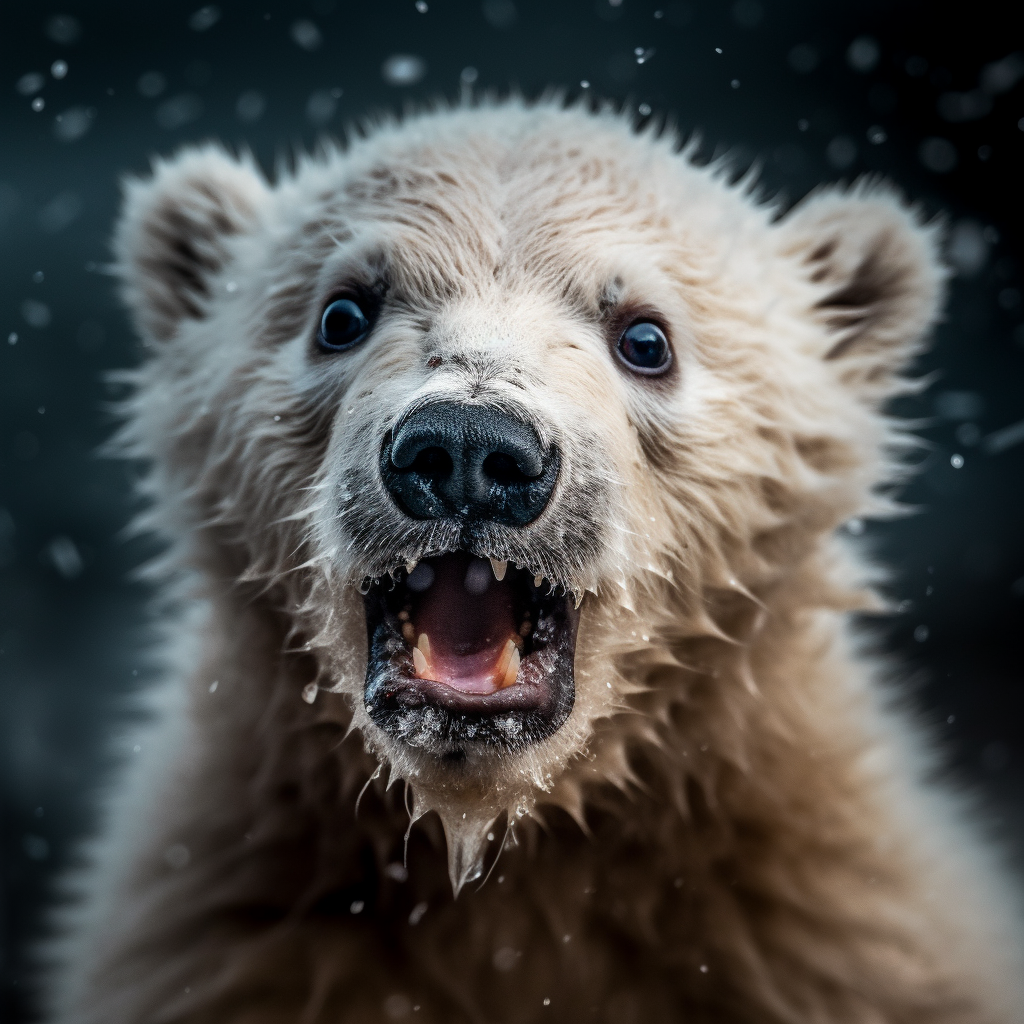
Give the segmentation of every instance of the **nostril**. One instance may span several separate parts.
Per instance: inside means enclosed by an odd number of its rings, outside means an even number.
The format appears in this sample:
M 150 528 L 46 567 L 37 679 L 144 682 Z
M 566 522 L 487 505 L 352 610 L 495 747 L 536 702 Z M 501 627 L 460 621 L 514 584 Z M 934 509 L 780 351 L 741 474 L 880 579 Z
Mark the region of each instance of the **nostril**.
M 517 462 L 512 456 L 499 452 L 492 452 L 483 460 L 482 469 L 485 476 L 496 483 L 503 485 L 527 484 L 531 478 L 522 471 Z
M 436 477 L 445 477 L 450 475 L 454 468 L 451 456 L 442 447 L 430 447 L 419 452 L 409 468 L 413 472 L 423 476 Z

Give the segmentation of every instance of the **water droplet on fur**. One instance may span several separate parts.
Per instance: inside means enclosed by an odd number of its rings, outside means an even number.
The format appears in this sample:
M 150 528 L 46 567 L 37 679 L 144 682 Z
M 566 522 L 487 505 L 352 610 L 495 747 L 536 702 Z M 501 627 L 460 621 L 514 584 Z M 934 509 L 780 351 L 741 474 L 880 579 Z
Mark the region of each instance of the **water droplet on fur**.
M 210 684 L 208 689 L 211 694 L 216 692 L 218 688 L 219 684 L 219 680 L 213 680 Z
M 950 465 L 955 469 L 959 469 L 963 467 L 965 461 L 963 456 L 958 453 L 954 453 L 950 458 Z
M 930 631 L 928 626 L 923 624 L 916 627 L 913 634 L 915 641 L 923 643 L 928 639 Z
M 414 906 L 409 916 L 409 924 L 412 926 L 416 926 L 422 919 L 428 908 L 428 904 L 425 902 L 420 902 Z
M 364 900 L 355 900 L 350 905 L 350 913 L 354 914 L 358 914 L 362 912 L 365 906 Z
M 425 14 L 429 9 L 428 5 L 426 0 L 416 0 L 415 7 L 418 13 Z
M 305 685 L 302 691 L 302 698 L 306 703 L 311 704 L 316 700 L 319 688 L 317 683 L 313 682 Z
M 409 575 L 407 581 L 407 586 L 415 592 L 422 592 L 426 590 L 433 584 L 435 577 L 435 573 L 432 567 L 426 563 L 420 563 Z
M 549 1006 L 551 1002 L 551 1001 L 549 997 L 545 997 L 542 1002 L 544 1006 Z
M 488 832 L 487 835 L 487 840 L 489 841 L 493 841 L 495 837 L 493 832 Z
M 857 536 L 863 534 L 865 527 L 864 522 L 858 518 L 850 519 L 846 524 L 846 531 L 852 535 Z
M 369 577 L 364 577 L 359 586 L 359 593 L 364 596 L 369 593 L 372 585 L 372 579 Z
M 709 966 L 701 964 L 699 969 L 701 973 L 708 973 L 708 967 Z

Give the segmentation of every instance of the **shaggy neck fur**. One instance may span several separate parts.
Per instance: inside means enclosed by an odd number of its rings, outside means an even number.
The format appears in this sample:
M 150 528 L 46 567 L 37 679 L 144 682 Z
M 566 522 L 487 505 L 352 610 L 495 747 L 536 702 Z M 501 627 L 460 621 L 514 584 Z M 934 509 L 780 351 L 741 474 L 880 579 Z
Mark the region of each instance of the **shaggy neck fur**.
M 610 1004 L 630 1020 L 869 1021 L 882 1004 L 896 1021 L 999 1021 L 969 996 L 974 972 L 994 967 L 985 942 L 953 966 L 947 949 L 964 949 L 958 911 L 973 898 L 927 848 L 944 842 L 928 815 L 907 816 L 907 796 L 892 780 L 898 767 L 879 752 L 888 725 L 864 676 L 850 671 L 836 600 L 806 601 L 809 586 L 822 594 L 828 575 L 814 555 L 774 588 L 754 630 L 740 604 L 722 624 L 749 629 L 741 644 L 705 636 L 682 638 L 694 626 L 681 617 L 673 650 L 621 666 L 637 684 L 624 732 L 610 721 L 531 818 L 515 819 L 507 839 L 495 828 L 489 877 L 452 898 L 444 833 L 429 816 L 413 828 L 401 784 L 386 790 L 376 764 L 348 728 L 351 713 L 343 697 L 322 693 L 312 705 L 298 698 L 316 669 L 307 653 L 282 654 L 290 624 L 268 600 L 214 592 L 196 629 L 202 644 L 178 716 L 178 741 L 192 756 L 158 787 L 156 807 L 140 808 L 130 917 L 91 954 L 108 995 L 78 1020 L 225 1020 L 237 1004 L 264 1006 L 262 1020 L 370 1020 L 396 993 L 416 1002 L 427 1020 L 500 1019 L 509 998 L 538 1005 L 557 992 L 562 1020 L 600 1020 Z M 146 920 L 152 941 L 126 951 L 121 936 Z M 464 994 L 472 968 L 488 972 L 488 984 L 469 1001 Z M 124 983 L 136 975 L 159 976 L 160 984 L 139 992 Z M 185 788 L 201 801 L 175 815 L 175 794 Z M 265 979 L 284 975 L 288 987 L 268 993 Z M 174 850 L 188 850 L 189 865 L 168 866 Z M 189 952 L 167 963 L 162 950 L 178 945 Z

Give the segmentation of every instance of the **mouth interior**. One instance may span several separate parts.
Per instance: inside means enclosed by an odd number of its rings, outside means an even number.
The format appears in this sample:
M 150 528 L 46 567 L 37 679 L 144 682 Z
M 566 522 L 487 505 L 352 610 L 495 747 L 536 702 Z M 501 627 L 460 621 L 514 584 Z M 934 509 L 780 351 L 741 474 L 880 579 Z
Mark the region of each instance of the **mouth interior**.
M 515 682 L 523 641 L 519 626 L 524 620 L 522 595 L 507 573 L 502 581 L 496 579 L 489 561 L 462 554 L 453 554 L 421 562 L 406 580 L 407 602 L 398 612 L 405 640 L 415 645 L 414 666 L 416 676 L 441 682 L 465 693 L 491 693 Z
M 411 653 L 415 678 L 436 681 L 464 694 L 488 695 L 516 684 L 523 659 L 533 651 L 535 631 L 544 601 L 539 589 L 526 571 L 457 552 L 423 560 L 399 581 L 386 597 L 386 606 Z
M 575 698 L 574 663 L 579 611 L 562 588 L 503 561 L 456 551 L 428 558 L 368 585 L 365 594 L 369 646 L 364 697 L 369 716 L 382 728 L 414 746 L 426 746 L 463 757 L 468 744 L 490 744 L 511 748 L 543 739 L 561 727 L 572 710 Z

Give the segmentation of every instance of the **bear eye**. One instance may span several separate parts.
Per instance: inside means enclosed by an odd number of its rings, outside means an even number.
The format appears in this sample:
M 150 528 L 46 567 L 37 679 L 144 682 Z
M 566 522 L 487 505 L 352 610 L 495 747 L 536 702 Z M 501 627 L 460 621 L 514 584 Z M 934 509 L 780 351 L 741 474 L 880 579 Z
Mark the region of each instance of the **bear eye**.
M 618 354 L 631 370 L 644 375 L 658 375 L 664 373 L 671 366 L 672 354 L 668 341 L 662 329 L 652 322 L 643 321 L 631 325 L 620 337 L 617 348 Z
M 370 329 L 369 320 L 357 303 L 350 299 L 338 299 L 331 302 L 323 312 L 317 341 L 321 348 L 332 352 L 343 351 L 353 347 L 366 338 Z

